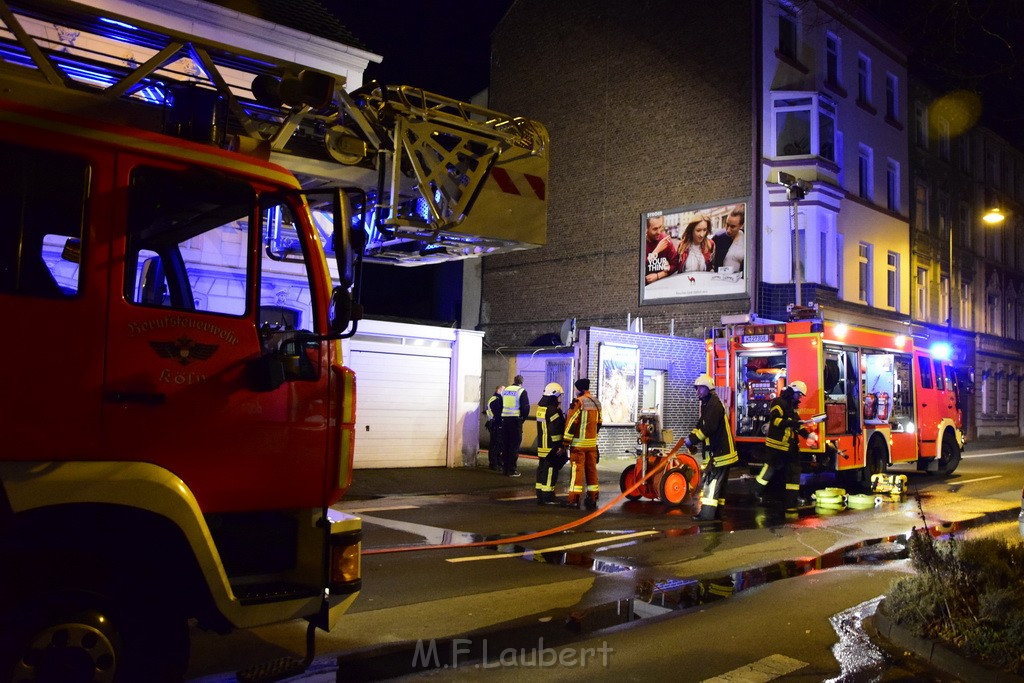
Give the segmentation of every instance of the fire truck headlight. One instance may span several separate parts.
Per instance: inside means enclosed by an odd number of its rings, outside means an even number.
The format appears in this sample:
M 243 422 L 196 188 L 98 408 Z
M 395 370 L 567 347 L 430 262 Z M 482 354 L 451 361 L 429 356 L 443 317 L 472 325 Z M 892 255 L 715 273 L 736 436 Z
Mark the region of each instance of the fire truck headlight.
M 914 423 L 912 422 L 908 422 L 906 426 L 906 432 L 910 434 L 914 434 L 916 431 L 916 427 Z

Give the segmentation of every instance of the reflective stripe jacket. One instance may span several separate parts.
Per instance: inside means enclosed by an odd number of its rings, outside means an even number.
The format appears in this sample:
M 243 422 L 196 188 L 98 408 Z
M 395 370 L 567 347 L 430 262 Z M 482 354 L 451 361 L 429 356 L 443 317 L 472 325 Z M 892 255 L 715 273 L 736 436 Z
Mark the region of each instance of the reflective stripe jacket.
M 560 407 L 558 397 L 552 396 L 545 396 L 540 399 L 536 413 L 538 432 L 538 456 L 543 457 L 549 453 L 552 448 L 559 447 L 562 443 L 565 420 L 565 416 Z
M 500 394 L 496 393 L 488 399 L 486 406 L 486 413 L 489 423 L 496 418 L 500 419 L 502 408 L 502 398 Z
M 806 437 L 811 433 L 803 426 L 791 401 L 783 396 L 779 396 L 770 403 L 768 428 L 765 441 L 767 447 L 787 452 L 793 447 L 797 446 L 797 435 Z
M 563 442 L 573 447 L 588 448 L 593 448 L 597 446 L 597 434 L 602 424 L 601 404 L 588 392 L 582 394 L 571 406 L 563 435 Z
M 695 427 L 689 436 L 690 440 L 705 444 L 705 453 L 713 458 L 713 466 L 718 467 L 724 467 L 738 462 L 738 456 L 724 406 L 716 393 L 712 390 L 701 401 L 700 416 Z
M 522 387 L 517 385 L 508 385 L 502 393 L 502 418 L 517 418 L 522 422 L 528 418 L 530 410 L 530 405 L 526 390 Z

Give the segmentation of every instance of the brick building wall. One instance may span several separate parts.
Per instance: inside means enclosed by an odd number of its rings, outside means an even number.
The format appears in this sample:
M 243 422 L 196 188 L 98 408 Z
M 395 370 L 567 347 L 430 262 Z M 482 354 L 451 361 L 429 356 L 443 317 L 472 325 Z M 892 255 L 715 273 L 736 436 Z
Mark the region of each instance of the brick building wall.
M 746 0 L 686 1 L 671 0 L 550 2 L 546 0 L 517 0 L 492 36 L 490 106 L 539 120 L 549 128 L 551 161 L 549 182 L 548 244 L 543 248 L 484 258 L 481 326 L 487 347 L 525 344 L 545 333 L 558 332 L 563 319 L 577 317 L 579 327 L 624 327 L 628 316 L 644 318 L 644 332 L 703 338 L 706 328 L 718 325 L 723 314 L 749 312 L 749 298 L 640 306 L 641 212 L 754 195 L 755 109 L 752 80 L 752 4 Z M 748 205 L 747 226 L 757 225 L 755 204 Z M 753 268 L 755 250 L 749 245 L 748 267 Z
M 673 430 L 676 439 L 687 433 L 696 423 L 699 405 L 692 384 L 695 377 L 707 370 L 704 340 L 649 334 L 640 334 L 619 330 L 592 328 L 585 333 L 587 377 L 591 378 L 591 391 L 600 401 L 599 370 L 598 366 L 600 344 L 605 343 L 638 346 L 641 372 L 645 369 L 666 370 L 666 382 L 662 412 L 662 427 Z M 599 433 L 599 446 L 601 453 L 616 456 L 634 452 L 638 448 L 636 427 L 608 426 Z

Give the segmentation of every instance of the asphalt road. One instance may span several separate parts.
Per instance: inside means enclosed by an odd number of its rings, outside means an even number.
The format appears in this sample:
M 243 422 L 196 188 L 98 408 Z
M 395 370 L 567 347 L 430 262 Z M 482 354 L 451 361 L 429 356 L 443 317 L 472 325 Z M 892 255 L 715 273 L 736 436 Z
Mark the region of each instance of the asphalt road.
M 583 523 L 584 511 L 536 506 L 529 478 L 487 481 L 476 490 L 430 495 L 393 495 L 343 502 L 339 508 L 359 511 L 364 519 L 364 591 L 332 634 L 319 634 L 317 667 L 302 681 L 361 680 L 414 676 L 469 679 L 517 674 L 532 655 L 531 675 L 547 680 L 630 680 L 671 675 L 676 680 L 701 681 L 753 666 L 767 666 L 761 677 L 728 680 L 884 680 L 845 670 L 831 650 L 841 640 L 831 622 L 834 616 L 884 594 L 894 577 L 907 570 L 900 553 L 909 529 L 926 525 L 958 533 L 979 533 L 983 521 L 1013 529 L 1024 479 L 1024 450 L 1001 449 L 997 452 L 970 451 L 953 477 L 946 478 L 905 470 L 913 497 L 885 501 L 871 509 L 822 515 L 808 509 L 795 518 L 756 506 L 745 494 L 746 479 L 730 481 L 733 500 L 722 523 L 699 525 L 690 520 L 690 508 L 669 509 L 657 501 L 619 501 Z M 304 626 L 285 624 L 219 637 L 194 632 L 191 678 L 206 683 L 235 681 L 231 671 L 283 655 L 302 655 Z M 617 492 L 617 474 L 629 461 L 602 461 L 603 504 Z M 602 663 L 586 667 L 565 662 L 605 643 L 615 651 Z M 545 536 L 481 547 L 466 545 L 561 528 Z M 543 666 L 552 652 L 568 652 L 553 666 Z M 911 666 L 903 680 L 929 680 Z M 883 667 L 898 677 L 903 670 L 890 658 Z

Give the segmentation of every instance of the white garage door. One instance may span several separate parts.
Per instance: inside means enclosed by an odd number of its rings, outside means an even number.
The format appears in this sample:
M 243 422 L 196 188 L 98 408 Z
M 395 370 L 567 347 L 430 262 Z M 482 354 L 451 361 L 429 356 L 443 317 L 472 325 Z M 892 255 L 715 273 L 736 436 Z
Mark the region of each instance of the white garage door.
M 354 466 L 358 468 L 378 468 L 446 466 L 448 435 L 450 358 L 383 352 L 353 350 L 351 357 L 351 365 L 357 376 L 357 403 Z

